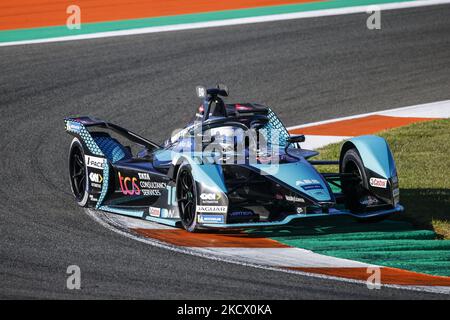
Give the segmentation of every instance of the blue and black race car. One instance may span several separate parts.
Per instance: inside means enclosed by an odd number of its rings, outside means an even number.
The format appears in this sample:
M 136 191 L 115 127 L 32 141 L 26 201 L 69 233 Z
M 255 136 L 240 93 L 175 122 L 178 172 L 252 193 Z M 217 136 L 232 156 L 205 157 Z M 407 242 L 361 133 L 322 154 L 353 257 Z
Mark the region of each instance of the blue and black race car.
M 399 202 L 399 189 L 396 168 L 390 149 L 383 138 L 375 136 L 363 136 L 350 139 L 343 144 L 339 161 L 326 161 L 312 160 L 319 152 L 300 148 L 305 139 L 303 135 L 291 136 L 280 120 L 269 107 L 251 103 L 229 104 L 222 99 L 228 96 L 228 88 L 220 86 L 209 89 L 199 87 L 197 91 L 204 101 L 197 111 L 193 120 L 161 145 L 155 143 L 117 125 L 90 117 L 65 118 L 66 131 L 74 137 L 70 146 L 68 162 L 71 188 L 77 202 L 81 206 L 144 219 L 154 222 L 175 226 L 181 226 L 191 232 L 202 229 L 242 228 L 284 225 L 295 219 L 317 216 L 349 215 L 361 220 L 376 221 L 403 210 Z M 319 173 L 314 166 L 339 165 L 339 173 Z

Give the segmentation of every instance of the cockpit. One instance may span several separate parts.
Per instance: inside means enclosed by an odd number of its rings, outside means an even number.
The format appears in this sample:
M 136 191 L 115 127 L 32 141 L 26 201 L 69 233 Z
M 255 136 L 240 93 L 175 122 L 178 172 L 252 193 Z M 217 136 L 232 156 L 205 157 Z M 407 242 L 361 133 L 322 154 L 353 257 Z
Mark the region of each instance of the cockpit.
M 228 97 L 228 89 L 218 86 L 217 88 L 203 89 L 204 94 L 202 103 L 196 111 L 194 119 L 183 129 L 171 137 L 166 146 L 173 146 L 178 145 L 178 149 L 189 150 L 199 150 L 198 146 L 201 145 L 203 151 L 207 149 L 218 149 L 227 154 L 239 154 L 251 152 L 267 155 L 277 153 L 286 146 L 286 140 L 289 134 L 276 115 L 267 106 L 251 103 L 225 103 L 221 97 Z

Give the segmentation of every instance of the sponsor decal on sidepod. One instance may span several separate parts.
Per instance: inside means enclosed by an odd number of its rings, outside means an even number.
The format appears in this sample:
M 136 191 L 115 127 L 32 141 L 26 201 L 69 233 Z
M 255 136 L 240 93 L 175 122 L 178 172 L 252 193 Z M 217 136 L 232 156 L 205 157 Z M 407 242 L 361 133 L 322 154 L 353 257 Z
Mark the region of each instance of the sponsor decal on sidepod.
M 147 173 L 138 173 L 139 179 L 144 180 L 150 180 L 150 175 Z
M 140 178 L 124 176 L 119 172 L 118 177 L 121 190 L 124 195 L 140 195 L 141 193 L 145 196 L 161 196 L 161 190 L 166 188 L 167 184 L 163 182 L 141 181 L 138 179 L 143 179 L 147 180 L 151 177 L 146 173 L 139 173 Z
M 160 217 L 161 209 L 159 208 L 153 207 L 149 207 L 149 215 L 155 217 Z
M 139 179 L 139 185 L 144 196 L 160 196 L 161 194 L 161 190 L 165 189 L 168 185 L 164 182 L 158 182 L 150 181 L 151 179 L 149 174 L 147 173 L 138 173 Z M 146 181 L 141 181 L 144 180 Z
M 121 192 L 122 190 L 122 194 L 127 195 L 140 195 L 141 191 L 138 185 L 138 180 L 135 176 L 131 178 L 126 176 L 124 178 L 119 171 L 118 176 L 119 181 Z

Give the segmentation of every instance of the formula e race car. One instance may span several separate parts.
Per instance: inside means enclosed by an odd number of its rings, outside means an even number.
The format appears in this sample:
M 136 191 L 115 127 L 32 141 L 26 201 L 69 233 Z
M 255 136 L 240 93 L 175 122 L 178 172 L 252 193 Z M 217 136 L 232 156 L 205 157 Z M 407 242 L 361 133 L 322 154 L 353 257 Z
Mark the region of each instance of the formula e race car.
M 383 138 L 375 136 L 363 136 L 350 139 L 343 144 L 339 160 L 335 161 L 312 160 L 319 152 L 300 148 L 305 139 L 303 135 L 290 135 L 280 120 L 269 107 L 251 103 L 230 104 L 224 103 L 223 98 L 228 96 L 228 88 L 220 85 L 216 88 L 197 87 L 197 93 L 203 100 L 192 121 L 160 145 L 114 124 L 86 116 L 65 119 L 66 131 L 73 136 L 68 158 L 71 189 L 79 206 L 145 219 L 153 222 L 182 227 L 191 232 L 203 229 L 244 228 L 284 225 L 295 219 L 316 216 L 350 215 L 360 220 L 375 221 L 404 210 L 399 203 L 399 190 L 397 172 L 391 151 Z M 319 173 L 315 166 L 336 165 L 340 168 L 338 173 Z

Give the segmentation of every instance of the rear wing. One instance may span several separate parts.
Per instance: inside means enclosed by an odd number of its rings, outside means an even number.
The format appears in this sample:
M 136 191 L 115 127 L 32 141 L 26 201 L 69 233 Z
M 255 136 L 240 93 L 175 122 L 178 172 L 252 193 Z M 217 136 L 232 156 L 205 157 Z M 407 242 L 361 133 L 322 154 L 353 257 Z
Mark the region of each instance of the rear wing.
M 112 130 L 121 136 L 133 142 L 143 146 L 150 150 L 159 149 L 163 147 L 137 134 L 117 125 L 102 120 L 87 116 L 81 116 L 83 117 L 69 118 L 64 118 L 66 130 L 69 134 L 77 136 L 81 135 L 84 132 L 88 131 L 88 128 L 94 127 Z

